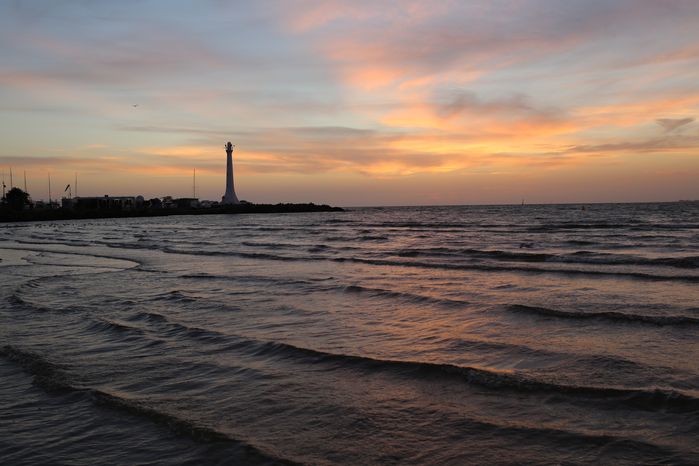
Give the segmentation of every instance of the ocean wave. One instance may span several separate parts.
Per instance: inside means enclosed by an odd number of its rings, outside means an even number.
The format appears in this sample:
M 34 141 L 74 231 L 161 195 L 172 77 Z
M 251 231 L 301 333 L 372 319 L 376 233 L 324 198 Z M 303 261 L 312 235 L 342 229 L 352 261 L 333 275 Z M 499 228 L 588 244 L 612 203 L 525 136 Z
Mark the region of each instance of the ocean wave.
M 251 443 L 239 439 L 228 433 L 192 416 L 188 416 L 179 408 L 176 413 L 168 409 L 166 405 L 158 405 L 146 399 L 134 398 L 122 393 L 116 394 L 104 388 L 92 388 L 76 382 L 65 371 L 65 367 L 35 353 L 9 346 L 0 347 L 0 356 L 16 363 L 32 376 L 36 384 L 47 391 L 76 394 L 90 403 L 162 426 L 172 432 L 202 444 L 216 444 L 229 445 L 236 448 L 233 458 L 245 464 L 271 464 L 290 465 L 299 464 L 257 447 Z M 563 428 L 532 425 L 527 423 L 499 422 L 489 418 L 467 417 L 452 426 L 457 429 L 462 424 L 467 431 L 476 428 L 483 432 L 499 436 L 525 437 L 530 441 L 540 438 L 558 444 L 608 448 L 627 454 L 633 451 L 641 451 L 646 456 L 680 459 L 680 454 L 670 447 L 612 434 L 568 430 Z M 450 370 L 448 376 L 460 376 Z M 363 360 L 359 364 L 365 364 L 369 360 Z M 381 364 L 388 362 L 373 360 Z
M 393 254 L 400 257 L 472 257 L 498 261 L 527 262 L 540 262 L 573 263 L 604 265 L 660 266 L 683 268 L 699 268 L 699 256 L 648 258 L 634 256 L 586 251 L 579 251 L 565 254 L 543 253 L 497 250 L 458 249 L 440 247 L 436 248 L 399 250 Z
M 561 230 L 578 230 L 607 229 L 623 229 L 632 225 L 628 223 L 596 222 L 561 222 L 559 223 L 549 223 L 538 225 L 530 226 L 527 230 L 531 232 L 545 232 Z
M 129 318 L 129 320 L 134 321 L 141 321 L 163 323 L 168 322 L 168 319 L 164 315 L 153 312 L 142 311 Z
M 585 246 L 598 244 L 600 243 L 590 240 L 566 240 L 565 243 L 568 244 L 576 246 Z
M 380 241 L 378 242 L 388 241 L 389 239 L 387 236 L 383 235 L 376 235 L 366 234 L 361 236 L 357 238 L 361 241 Z
M 699 224 L 689 223 L 646 223 L 638 221 L 630 221 L 622 223 L 616 222 L 572 222 L 547 223 L 528 227 L 528 231 L 533 232 L 547 232 L 565 230 L 596 230 L 625 229 L 637 231 L 674 230 L 682 230 L 695 229 L 699 228 Z
M 611 354 L 595 354 L 561 351 L 551 348 L 542 348 L 514 343 L 454 338 L 442 342 L 450 352 L 465 356 L 482 355 L 499 360 L 504 355 L 506 361 L 525 361 L 532 366 L 534 371 L 546 376 L 553 369 L 559 378 L 569 373 L 575 379 L 581 374 L 595 374 L 596 380 L 617 380 L 619 374 L 624 374 L 625 383 L 632 383 L 639 386 L 657 386 L 688 390 L 694 390 L 699 379 L 691 372 L 665 366 L 646 363 Z M 558 373 L 563 367 L 565 373 Z
M 343 291 L 347 293 L 358 294 L 365 294 L 377 297 L 403 300 L 417 304 L 434 304 L 449 307 L 464 307 L 470 305 L 466 301 L 443 298 L 438 298 L 411 293 L 394 291 L 377 288 L 364 287 L 359 285 L 350 285 L 338 287 Z
M 374 228 L 383 228 L 420 229 L 436 229 L 440 230 L 447 229 L 470 229 L 474 227 L 474 224 L 461 222 L 426 222 L 404 221 L 386 221 L 388 222 L 374 223 L 364 223 L 363 226 Z
M 164 243 L 169 243 L 169 240 L 162 239 L 157 242 L 147 242 L 139 240 L 135 243 L 131 243 L 112 241 L 108 242 L 104 241 L 95 241 L 95 244 L 98 244 L 112 248 L 122 249 L 141 250 L 161 250 L 163 246 L 161 245 Z
M 474 340 L 455 338 L 445 342 L 452 351 L 462 351 L 490 353 L 496 352 L 503 353 L 509 356 L 524 356 L 536 358 L 544 358 L 559 361 L 575 361 L 577 366 L 583 363 L 591 367 L 601 367 L 626 371 L 633 370 L 643 370 L 655 372 L 669 371 L 669 369 L 653 366 L 653 367 L 617 356 L 603 355 L 593 355 L 561 352 L 549 349 L 536 348 L 522 344 L 506 343 L 494 341 Z
M 658 315 L 647 315 L 627 313 L 612 311 L 586 312 L 580 311 L 565 311 L 541 307 L 518 304 L 505 305 L 505 309 L 511 312 L 531 314 L 564 318 L 569 319 L 600 319 L 617 322 L 650 324 L 658 326 L 681 325 L 699 325 L 699 318 L 680 315 L 672 315 L 668 316 Z
M 210 256 L 237 257 L 255 259 L 286 261 L 300 261 L 309 260 L 309 258 L 288 256 L 282 256 L 273 254 L 233 251 L 217 251 L 195 250 L 183 250 L 170 247 L 165 247 L 161 250 L 166 253 L 191 255 L 200 256 Z
M 7 302 L 16 307 L 34 312 L 45 313 L 63 313 L 76 312 L 78 311 L 75 307 L 61 308 L 50 308 L 32 303 L 26 300 L 16 293 L 13 293 L 7 297 Z
M 147 402 L 116 395 L 107 391 L 83 386 L 70 378 L 63 367 L 36 353 L 14 347 L 10 345 L 4 345 L 0 350 L 0 356 L 16 363 L 32 376 L 37 385 L 48 391 L 74 392 L 83 394 L 96 405 L 103 406 L 144 418 L 157 424 L 165 426 L 174 433 L 188 437 L 200 443 L 216 443 L 221 442 L 233 444 L 242 449 L 244 463 L 294 465 L 298 463 L 269 454 L 248 443 L 244 442 L 201 422 L 148 406 Z
M 137 327 L 132 326 L 125 323 L 103 318 L 97 318 L 92 320 L 88 327 L 89 331 L 95 331 L 99 332 L 104 331 L 122 333 L 127 333 L 136 334 L 141 336 L 145 334 L 145 331 Z
M 699 268 L 699 256 L 686 256 L 688 257 L 672 258 L 668 258 L 648 259 L 654 265 L 666 265 L 674 267 L 683 268 Z
M 217 331 L 186 325 L 172 320 L 163 315 L 149 312 L 141 313 L 137 314 L 133 320 L 144 320 L 150 323 L 160 325 L 163 331 L 161 335 L 172 338 L 184 337 L 210 343 L 229 343 L 231 338 L 237 339 L 237 337 L 228 335 Z
M 484 258 L 496 260 L 534 262 L 544 262 L 552 259 L 556 255 L 545 253 L 516 252 L 497 250 L 458 249 L 442 248 L 430 248 L 428 249 L 412 249 L 398 251 L 394 254 L 400 257 L 418 257 L 422 256 L 459 257 L 467 256 L 479 258 Z
M 668 275 L 644 273 L 645 272 L 601 270 L 579 269 L 545 268 L 521 266 L 512 264 L 504 265 L 477 263 L 454 263 L 415 261 L 400 261 L 384 259 L 367 259 L 355 257 L 334 257 L 327 260 L 339 262 L 353 262 L 384 266 L 425 268 L 434 269 L 457 270 L 495 271 L 506 272 L 550 273 L 557 274 L 624 277 L 657 281 L 682 281 L 695 283 L 699 281 L 699 275 Z
M 327 363 L 342 367 L 357 367 L 371 372 L 378 371 L 393 371 L 419 378 L 432 380 L 436 377 L 458 380 L 492 389 L 501 389 L 531 393 L 551 393 L 612 401 L 646 409 L 670 409 L 682 412 L 699 410 L 699 399 L 673 390 L 653 389 L 642 389 L 559 384 L 530 378 L 511 372 L 502 372 L 480 368 L 445 364 L 411 361 L 377 359 L 368 357 L 332 353 L 299 347 L 287 343 L 275 342 L 262 342 L 254 340 L 244 340 L 238 344 L 249 348 L 255 355 L 288 358 L 299 358 L 307 363 Z
M 185 292 L 178 290 L 174 290 L 166 292 L 157 295 L 151 298 L 152 300 L 157 301 L 167 301 L 181 303 L 196 303 L 200 301 L 199 298 L 187 295 Z
M 34 376 L 35 383 L 49 390 L 59 390 L 73 387 L 68 382 L 67 376 L 64 372 L 65 367 L 48 359 L 34 352 L 20 349 L 11 345 L 5 345 L 0 348 L 0 356 L 15 363 Z
M 311 253 L 320 253 L 328 251 L 331 248 L 328 246 L 323 244 L 319 244 L 308 248 L 307 251 Z
M 144 265 L 136 259 L 131 257 L 127 258 L 110 256 L 110 255 L 81 252 L 74 250 L 57 250 L 34 247 L 19 247 L 3 245 L 2 249 L 7 249 L 24 251 L 37 252 L 47 254 L 53 254 L 69 256 L 87 257 L 101 259 L 107 259 L 123 263 L 119 266 L 112 265 L 112 266 L 107 265 L 103 268 L 123 269 L 123 270 Z M 18 240 L 13 242 L 24 244 L 30 244 L 34 246 L 55 245 L 74 247 L 75 245 L 60 243 L 39 243 L 23 242 Z M 73 265 L 65 265 L 67 268 Z
M 322 241 L 333 242 L 354 242 L 358 241 L 365 242 L 382 242 L 389 241 L 389 237 L 385 235 L 368 234 L 364 234 L 359 236 L 324 236 Z M 344 249 L 351 249 L 349 248 L 341 248 Z
M 568 255 L 555 255 L 548 260 L 552 262 L 577 263 L 608 265 L 656 266 L 663 266 L 679 268 L 699 268 L 699 256 L 672 257 L 648 258 L 633 256 L 585 251 L 577 251 Z
M 509 371 L 497 371 L 489 369 L 449 364 L 403 360 L 380 359 L 364 356 L 340 354 L 296 346 L 290 343 L 258 340 L 168 321 L 169 333 L 171 337 L 186 337 L 210 343 L 223 344 L 219 351 L 234 351 L 256 357 L 288 359 L 307 364 L 324 364 L 343 369 L 358 369 L 371 373 L 394 373 L 415 379 L 432 380 L 439 378 L 464 382 L 492 389 L 499 389 L 529 393 L 552 393 L 615 402 L 645 409 L 668 409 L 682 412 L 699 410 L 699 399 L 674 390 L 606 387 L 561 384 L 532 378 Z
M 356 241 L 356 237 L 342 236 L 333 235 L 329 236 L 324 236 L 321 240 L 328 242 L 352 242 Z
M 544 439 L 547 445 L 551 445 L 552 442 L 569 448 L 573 447 L 589 449 L 603 448 L 609 452 L 613 451 L 622 455 L 627 460 L 641 453 L 643 460 L 637 461 L 647 463 L 648 457 L 655 458 L 653 462 L 648 464 L 692 464 L 681 455 L 683 454 L 670 447 L 653 443 L 647 441 L 625 437 L 608 433 L 586 432 L 573 431 L 559 427 L 546 427 L 517 423 L 500 423 L 487 419 L 464 419 L 459 424 L 464 425 L 470 429 L 475 428 L 484 433 L 491 433 L 495 436 L 509 435 L 518 438 L 524 437 L 527 443 L 535 443 L 537 438 Z M 568 450 L 574 457 L 574 462 L 570 463 L 563 461 L 559 464 L 578 464 L 581 458 L 580 453 Z
M 244 275 L 224 275 L 216 273 L 195 273 L 179 275 L 178 278 L 207 281 L 223 280 L 234 281 L 239 283 L 272 284 L 282 286 L 292 286 L 297 287 L 302 286 L 306 287 L 311 286 L 316 282 L 328 281 L 328 278 L 320 279 L 294 279 L 266 276 Z M 242 294 L 255 294 L 259 291 L 249 290 L 251 291 L 238 291 L 233 294 L 239 295 Z
M 356 223 L 358 222 L 354 220 L 344 219 L 331 218 L 324 221 L 321 223 L 328 224 L 349 224 Z
M 260 242 L 244 241 L 239 244 L 250 247 L 254 247 L 270 249 L 289 248 L 297 248 L 304 245 L 300 244 L 291 243 L 269 242 Z

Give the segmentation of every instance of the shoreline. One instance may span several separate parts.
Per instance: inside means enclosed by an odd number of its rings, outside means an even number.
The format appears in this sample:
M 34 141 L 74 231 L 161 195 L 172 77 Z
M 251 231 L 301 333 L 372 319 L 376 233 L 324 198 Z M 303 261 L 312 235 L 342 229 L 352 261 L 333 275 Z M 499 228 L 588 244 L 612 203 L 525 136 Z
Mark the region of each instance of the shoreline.
M 277 204 L 242 204 L 222 207 L 177 209 L 149 209 L 127 210 L 73 210 L 65 209 L 16 211 L 0 210 L 0 223 L 91 219 L 114 218 L 152 217 L 160 217 L 178 215 L 205 215 L 228 214 L 254 214 L 287 213 L 330 212 L 343 212 L 344 209 L 324 204 L 319 205 L 312 203 L 295 204 L 289 203 L 281 203 Z

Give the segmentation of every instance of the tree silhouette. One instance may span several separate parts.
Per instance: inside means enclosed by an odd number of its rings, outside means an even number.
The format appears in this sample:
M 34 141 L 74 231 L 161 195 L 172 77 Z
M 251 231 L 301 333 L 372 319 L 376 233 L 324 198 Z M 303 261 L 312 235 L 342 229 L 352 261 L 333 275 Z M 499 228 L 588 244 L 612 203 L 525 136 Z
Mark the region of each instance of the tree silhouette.
M 8 205 L 12 210 L 19 211 L 23 210 L 25 205 L 29 204 L 29 194 L 16 187 L 15 187 L 6 193 L 6 201 Z

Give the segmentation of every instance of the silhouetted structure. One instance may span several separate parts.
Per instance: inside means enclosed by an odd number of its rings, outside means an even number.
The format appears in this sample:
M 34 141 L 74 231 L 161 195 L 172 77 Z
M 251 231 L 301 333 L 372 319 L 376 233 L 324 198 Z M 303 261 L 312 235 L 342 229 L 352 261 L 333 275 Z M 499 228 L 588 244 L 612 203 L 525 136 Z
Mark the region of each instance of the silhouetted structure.
M 143 204 L 143 198 L 140 196 L 123 196 L 115 197 L 106 195 L 102 197 L 84 197 L 74 198 L 68 207 L 81 210 L 132 210 L 142 206 Z
M 224 195 L 222 198 L 222 204 L 227 205 L 236 204 L 240 203 L 235 193 L 234 187 L 233 172 L 233 163 L 232 158 L 233 146 L 231 142 L 229 142 L 224 146 L 227 154 L 227 163 L 226 186 L 226 190 Z
M 199 200 L 196 198 L 179 198 L 174 200 L 176 205 L 176 208 L 181 209 L 198 208 L 199 206 Z
M 313 203 L 299 204 L 280 203 L 276 204 L 256 204 L 238 200 L 233 188 L 232 169 L 232 153 L 233 145 L 229 142 L 226 146 L 228 158 L 227 191 L 223 198 L 229 203 L 210 201 L 187 197 L 174 199 L 170 196 L 146 200 L 143 196 L 131 196 L 63 197 L 60 204 L 54 200 L 33 202 L 27 193 L 18 188 L 13 188 L 0 201 L 0 222 L 82 219 L 97 218 L 145 217 L 172 215 L 241 214 L 246 214 L 343 211 L 343 209 L 326 205 L 317 205 Z
M 9 208 L 15 211 L 21 211 L 25 209 L 30 207 L 29 194 L 16 187 L 14 187 L 8 191 L 5 196 L 5 200 Z

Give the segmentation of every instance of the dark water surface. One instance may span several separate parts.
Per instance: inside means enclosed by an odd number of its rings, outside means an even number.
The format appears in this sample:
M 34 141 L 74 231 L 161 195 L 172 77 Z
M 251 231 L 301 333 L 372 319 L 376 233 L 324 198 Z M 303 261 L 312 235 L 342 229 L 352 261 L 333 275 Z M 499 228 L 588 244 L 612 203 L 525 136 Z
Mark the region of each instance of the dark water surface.
M 168 217 L 0 225 L 0 463 L 5 464 L 485 464 L 699 464 L 699 207 L 698 203 L 571 206 L 434 207 L 356 209 L 343 213 Z

